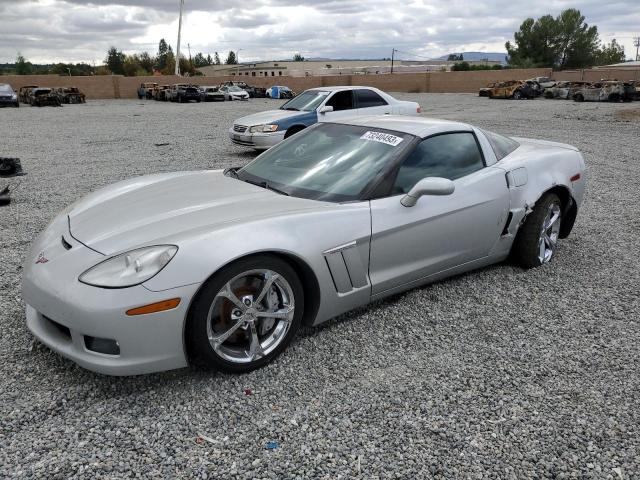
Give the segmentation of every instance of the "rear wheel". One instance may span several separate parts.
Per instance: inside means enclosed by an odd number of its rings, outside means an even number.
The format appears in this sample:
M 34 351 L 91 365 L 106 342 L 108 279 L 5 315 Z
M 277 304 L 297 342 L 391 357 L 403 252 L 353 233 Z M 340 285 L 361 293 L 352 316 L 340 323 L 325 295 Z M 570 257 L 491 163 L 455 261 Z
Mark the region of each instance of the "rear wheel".
M 301 325 L 304 306 L 303 289 L 298 276 L 288 263 L 274 256 L 260 255 L 240 260 L 224 268 L 210 279 L 200 291 L 190 310 L 185 336 L 191 363 L 198 366 L 209 367 L 228 372 L 238 373 L 251 371 L 268 363 L 285 349 Z
M 550 262 L 554 255 L 557 247 L 562 219 L 562 205 L 558 196 L 549 192 L 538 201 L 532 213 L 526 218 L 525 223 L 521 226 L 514 243 L 512 251 L 513 258 L 522 266 L 526 268 L 534 268 Z
M 584 96 L 581 94 L 577 94 L 574 96 L 574 100 L 577 102 L 583 102 L 584 100 Z
M 522 92 L 518 90 L 516 91 L 515 91 L 513 95 L 513 99 L 518 100 L 522 99 Z

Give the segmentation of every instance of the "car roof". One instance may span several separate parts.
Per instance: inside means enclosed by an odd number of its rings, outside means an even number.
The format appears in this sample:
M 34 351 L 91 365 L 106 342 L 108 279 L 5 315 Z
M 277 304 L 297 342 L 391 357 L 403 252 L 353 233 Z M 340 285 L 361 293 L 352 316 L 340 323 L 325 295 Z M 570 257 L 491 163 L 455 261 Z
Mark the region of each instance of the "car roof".
M 343 120 L 333 121 L 336 123 L 377 128 L 392 130 L 413 135 L 423 138 L 435 134 L 453 131 L 473 131 L 473 127 L 465 123 L 439 119 L 423 117 L 416 117 L 397 115 L 374 115 L 349 118 Z
M 327 91 L 332 92 L 337 91 L 357 89 L 365 89 L 378 90 L 377 88 L 368 86 L 329 86 L 327 87 L 316 87 L 308 89 L 308 90 L 317 91 Z

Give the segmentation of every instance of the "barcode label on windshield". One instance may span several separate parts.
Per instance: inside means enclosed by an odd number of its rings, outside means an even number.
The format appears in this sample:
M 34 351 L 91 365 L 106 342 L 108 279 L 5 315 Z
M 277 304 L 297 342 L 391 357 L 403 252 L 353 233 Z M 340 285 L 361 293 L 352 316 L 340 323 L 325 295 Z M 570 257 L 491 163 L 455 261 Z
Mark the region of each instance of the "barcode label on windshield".
M 361 139 L 378 142 L 393 146 L 395 147 L 403 141 L 403 138 L 393 135 L 381 132 L 368 131 L 360 137 Z

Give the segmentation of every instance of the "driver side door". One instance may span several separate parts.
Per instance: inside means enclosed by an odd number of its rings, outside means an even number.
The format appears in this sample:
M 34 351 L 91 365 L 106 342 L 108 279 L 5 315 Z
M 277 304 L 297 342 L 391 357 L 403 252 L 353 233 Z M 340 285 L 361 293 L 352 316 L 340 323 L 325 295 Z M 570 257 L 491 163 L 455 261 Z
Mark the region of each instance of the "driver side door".
M 501 235 L 509 210 L 509 194 L 503 170 L 485 166 L 481 148 L 473 132 L 454 132 L 425 138 L 404 161 L 397 173 L 390 197 L 371 200 L 372 233 L 370 263 L 370 275 L 373 296 L 407 288 L 425 281 L 431 276 L 488 256 Z M 422 196 L 413 207 L 404 207 L 399 200 L 420 180 L 427 177 L 441 177 L 453 180 L 455 187 L 453 194 L 445 196 Z

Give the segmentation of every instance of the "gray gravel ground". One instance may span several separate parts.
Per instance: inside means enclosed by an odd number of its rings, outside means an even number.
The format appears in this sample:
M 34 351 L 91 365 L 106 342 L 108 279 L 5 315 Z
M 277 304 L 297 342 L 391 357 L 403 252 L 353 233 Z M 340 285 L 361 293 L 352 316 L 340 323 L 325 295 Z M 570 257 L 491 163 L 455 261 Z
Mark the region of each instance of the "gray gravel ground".
M 131 378 L 111 378 L 87 372 L 39 345 L 34 345 L 25 324 L 20 292 L 21 263 L 30 242 L 56 212 L 80 196 L 109 183 L 139 174 L 242 165 L 254 156 L 228 142 L 225 130 L 235 117 L 272 107 L 277 101 L 185 105 L 132 101 L 93 101 L 79 107 L 0 109 L 0 156 L 20 156 L 26 171 L 11 206 L 0 209 L 0 477 L 33 478 L 391 478 L 567 478 L 640 479 L 640 272 L 639 123 L 615 122 L 612 112 L 640 105 L 590 104 L 543 100 L 516 102 L 484 99 L 469 95 L 401 94 L 401 98 L 419 100 L 428 115 L 472 122 L 494 131 L 572 143 L 585 153 L 589 176 L 588 195 L 571 238 L 563 241 L 553 264 L 528 272 L 505 263 L 400 295 L 329 322 L 326 326 L 301 334 L 278 360 L 260 371 L 241 376 L 183 370 Z M 213 441 L 196 444 L 199 432 Z M 277 450 L 264 449 L 268 441 L 278 442 Z

